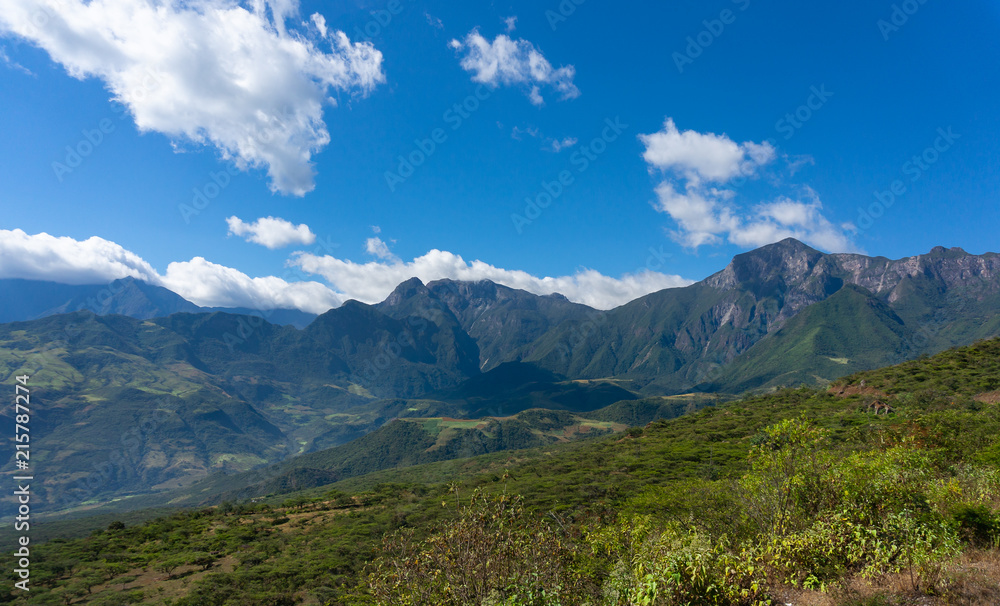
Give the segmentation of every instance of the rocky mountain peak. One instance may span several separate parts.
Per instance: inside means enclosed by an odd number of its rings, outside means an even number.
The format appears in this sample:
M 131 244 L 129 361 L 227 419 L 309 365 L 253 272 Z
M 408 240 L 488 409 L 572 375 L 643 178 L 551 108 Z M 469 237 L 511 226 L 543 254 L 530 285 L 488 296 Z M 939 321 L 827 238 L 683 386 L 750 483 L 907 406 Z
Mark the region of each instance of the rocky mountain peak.
M 403 302 L 418 296 L 425 296 L 429 293 L 428 289 L 419 278 L 413 277 L 399 284 L 389 296 L 385 299 L 381 305 L 390 307 L 399 305 Z
M 826 255 L 793 238 L 788 238 L 779 242 L 756 249 L 736 256 L 725 269 L 707 279 L 705 284 L 720 289 L 730 289 L 740 287 L 748 287 L 754 291 L 800 283 L 813 272 L 813 268 Z

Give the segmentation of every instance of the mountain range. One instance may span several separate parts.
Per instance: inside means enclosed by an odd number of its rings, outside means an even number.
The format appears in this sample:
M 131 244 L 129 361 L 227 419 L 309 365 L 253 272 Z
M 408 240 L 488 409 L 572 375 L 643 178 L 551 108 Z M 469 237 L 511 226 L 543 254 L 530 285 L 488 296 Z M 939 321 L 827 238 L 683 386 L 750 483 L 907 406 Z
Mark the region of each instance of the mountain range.
M 98 315 L 118 314 L 140 319 L 148 319 L 166 316 L 176 313 L 206 313 L 221 311 L 238 314 L 262 316 L 273 324 L 291 325 L 301 328 L 309 324 L 316 316 L 299 310 L 291 309 L 258 310 L 246 308 L 211 308 L 198 306 L 170 290 L 132 278 L 123 278 L 106 284 L 90 285 L 69 285 L 53 282 L 17 279 L 0 279 L 0 291 L 8 294 L 0 300 L 0 323 L 31 320 L 75 311 L 88 310 Z
M 48 471 L 38 493 L 50 507 L 71 507 L 153 492 L 186 489 L 213 474 L 235 474 L 350 443 L 384 426 L 399 431 L 392 419 L 472 419 L 502 425 L 530 410 L 564 411 L 581 419 L 623 422 L 606 416 L 608 407 L 691 392 L 731 394 L 783 385 L 823 383 L 854 372 L 888 365 L 1000 333 L 1000 254 L 971 255 L 959 249 L 936 248 L 927 254 L 900 260 L 849 254 L 824 254 L 792 239 L 736 256 L 725 269 L 691 286 L 656 292 L 609 311 L 599 311 L 555 295 L 540 296 L 489 282 L 407 280 L 379 305 L 349 302 L 297 327 L 251 315 L 201 309 L 163 289 L 131 280 L 121 281 L 95 310 L 95 288 L 17 283 L 24 297 L 3 303 L 3 316 L 35 319 L 0 324 L 0 377 L 29 372 L 35 387 L 32 397 L 45 412 L 33 418 L 34 460 Z M 393 458 L 369 455 L 392 464 L 433 459 L 423 436 L 409 443 L 410 453 Z M 542 426 L 513 424 L 541 440 L 548 434 Z M 493 445 L 524 443 L 524 439 L 492 441 L 495 432 L 483 433 Z M 375 435 L 363 444 L 391 444 L 395 440 Z

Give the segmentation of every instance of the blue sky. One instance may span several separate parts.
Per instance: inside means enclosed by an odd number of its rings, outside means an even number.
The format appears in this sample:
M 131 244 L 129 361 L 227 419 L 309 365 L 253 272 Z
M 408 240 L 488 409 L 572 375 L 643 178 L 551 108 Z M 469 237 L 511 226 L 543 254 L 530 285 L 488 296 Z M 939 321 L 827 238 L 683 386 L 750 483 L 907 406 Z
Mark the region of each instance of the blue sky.
M 607 308 L 651 291 L 703 278 L 725 266 L 733 255 L 790 235 L 828 252 L 856 252 L 898 258 L 925 253 L 938 244 L 979 253 L 995 250 L 1000 135 L 1000 2 L 843 1 L 814 5 L 754 0 L 625 4 L 586 0 L 474 3 L 395 1 L 357 2 L 153 3 L 115 0 L 13 0 L 11 12 L 0 17 L 0 130 L 0 276 L 93 283 L 129 274 L 162 284 L 201 304 L 300 307 L 317 311 L 351 297 L 374 302 L 405 277 L 491 279 L 538 292 L 562 291 L 572 299 Z M 544 207 L 529 208 L 529 199 L 545 203 L 546 186 L 560 194 Z M 409 176 L 398 158 L 423 158 Z

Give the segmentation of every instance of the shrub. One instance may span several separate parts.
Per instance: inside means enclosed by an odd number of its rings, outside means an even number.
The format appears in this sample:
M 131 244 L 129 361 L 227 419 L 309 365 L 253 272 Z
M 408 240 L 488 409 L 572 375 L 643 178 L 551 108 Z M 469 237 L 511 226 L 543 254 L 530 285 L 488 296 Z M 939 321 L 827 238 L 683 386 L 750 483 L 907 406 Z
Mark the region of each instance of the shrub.
M 569 540 L 547 524 L 525 513 L 520 498 L 507 496 L 489 497 L 476 493 L 455 521 L 424 541 L 417 541 L 411 531 L 399 531 L 386 537 L 379 557 L 369 569 L 368 586 L 376 604 L 398 606 L 489 604 L 515 606 L 544 606 L 586 602 L 583 597 L 589 589 L 574 568 L 575 552 Z

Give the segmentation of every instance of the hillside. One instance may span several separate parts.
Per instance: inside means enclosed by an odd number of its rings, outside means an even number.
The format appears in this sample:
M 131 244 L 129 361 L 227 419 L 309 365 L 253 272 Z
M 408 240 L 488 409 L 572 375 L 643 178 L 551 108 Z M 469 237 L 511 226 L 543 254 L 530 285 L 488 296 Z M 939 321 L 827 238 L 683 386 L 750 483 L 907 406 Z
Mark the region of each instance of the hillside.
M 730 402 L 608 438 L 415 466 L 364 476 L 269 501 L 181 513 L 136 526 L 114 525 L 92 536 L 40 545 L 36 600 L 68 598 L 72 603 L 99 604 L 111 599 L 172 605 L 289 604 L 463 604 L 469 600 L 443 597 L 440 580 L 452 581 L 481 573 L 482 558 L 493 558 L 484 591 L 512 591 L 510 598 L 524 600 L 528 588 L 556 593 L 564 603 L 621 604 L 610 596 L 653 596 L 652 604 L 745 603 L 743 599 L 816 604 L 898 603 L 995 603 L 1000 572 L 1000 458 L 1000 407 L 977 391 L 1000 383 L 996 359 L 1000 341 L 989 341 L 913 363 L 857 375 L 829 390 L 797 389 Z M 914 377 L 916 390 L 891 393 L 892 414 L 874 414 L 868 406 L 873 394 L 851 393 L 897 376 Z M 463 557 L 439 557 L 435 544 L 462 550 Z M 519 571 L 532 576 L 531 584 L 504 585 Z M 770 497 L 787 491 L 791 498 L 772 509 Z M 697 576 L 685 571 L 689 561 L 700 562 Z M 635 576 L 614 571 L 631 561 Z M 949 378 L 957 374 L 964 379 L 949 389 Z M 977 387 L 969 387 L 965 375 L 976 375 Z
M 375 431 L 345 445 L 300 456 L 271 467 L 232 476 L 210 477 L 176 496 L 168 495 L 161 501 L 173 505 L 215 504 L 225 501 L 244 501 L 252 498 L 285 494 L 379 471 L 504 451 L 545 446 L 624 431 L 628 426 L 620 423 L 587 419 L 570 413 L 542 410 L 529 410 L 512 417 L 462 420 L 442 417 L 397 419 Z
M 826 299 L 806 308 L 777 330 L 769 334 L 727 365 L 718 369 L 699 389 L 709 392 L 716 391 L 723 386 L 736 392 L 775 386 L 803 384 L 821 385 L 846 374 L 900 362 L 913 355 L 915 331 L 902 321 L 891 308 L 861 287 L 847 285 Z M 854 357 L 841 357 L 852 352 Z
M 487 282 L 406 281 L 378 306 L 351 301 L 318 317 L 301 330 L 250 315 L 197 311 L 144 319 L 119 314 L 151 315 L 187 305 L 173 293 L 134 281 L 120 281 L 99 312 L 79 311 L 0 325 L 0 376 L 32 375 L 49 412 L 39 424 L 39 461 L 54 466 L 39 494 L 41 507 L 96 505 L 116 499 L 181 488 L 215 473 L 235 474 L 347 443 L 399 417 L 504 418 L 535 407 L 585 414 L 621 401 L 699 392 L 731 394 L 790 385 L 821 384 L 848 374 L 929 354 L 1000 332 L 1000 256 L 942 249 L 898 261 L 854 255 L 825 255 L 791 239 L 737 256 L 724 270 L 693 286 L 659 291 L 604 313 L 556 296 L 539 296 Z M 85 291 L 47 293 L 38 284 L 35 302 L 65 298 L 79 302 Z M 129 456 L 122 455 L 121 436 L 129 436 Z M 12 421 L 9 410 L 1 415 L 8 427 Z

